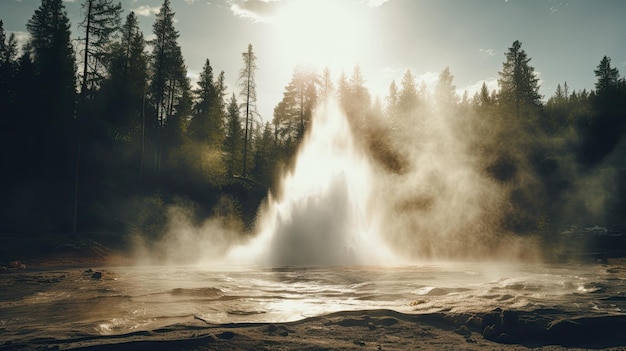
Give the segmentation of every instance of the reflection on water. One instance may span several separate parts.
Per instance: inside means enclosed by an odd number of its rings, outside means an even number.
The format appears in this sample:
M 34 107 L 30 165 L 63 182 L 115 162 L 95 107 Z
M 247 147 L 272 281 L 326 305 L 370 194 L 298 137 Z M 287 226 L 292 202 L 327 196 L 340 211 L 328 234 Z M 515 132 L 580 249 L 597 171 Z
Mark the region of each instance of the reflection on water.
M 211 323 L 290 321 L 341 310 L 386 309 L 412 313 L 453 312 L 484 312 L 499 307 L 530 311 L 547 310 L 568 313 L 613 313 L 626 311 L 626 268 L 595 265 L 556 266 L 544 265 L 507 265 L 494 264 L 437 264 L 397 267 L 278 268 L 246 267 L 211 269 L 192 267 L 125 267 L 105 269 L 102 279 L 95 279 L 81 270 L 3 273 L 0 277 L 0 343 L 10 340 L 52 336 L 57 337 L 77 337 L 83 335 L 110 335 L 157 328 L 181 322 L 192 322 L 196 316 Z

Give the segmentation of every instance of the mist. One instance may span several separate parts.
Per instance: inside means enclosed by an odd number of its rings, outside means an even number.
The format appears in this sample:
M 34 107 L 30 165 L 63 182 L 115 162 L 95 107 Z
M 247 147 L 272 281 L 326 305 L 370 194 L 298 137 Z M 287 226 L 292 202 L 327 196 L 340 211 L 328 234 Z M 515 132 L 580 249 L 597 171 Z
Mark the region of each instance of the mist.
M 233 208 L 232 199 L 223 196 L 213 210 L 213 215 L 207 218 L 201 218 L 198 212 L 198 206 L 188 200 L 178 199 L 175 204 L 167 206 L 164 229 L 156 235 L 136 229 L 129 234 L 134 258 L 137 264 L 142 265 L 216 265 L 222 262 L 225 254 L 232 246 L 242 243 L 244 239 L 242 222 Z
M 576 135 L 571 133 L 563 139 L 539 139 L 535 131 L 512 119 L 507 123 L 498 123 L 495 115 L 462 109 L 439 108 L 433 103 L 403 113 L 367 116 L 367 129 L 345 113 L 336 101 L 318 105 L 312 118 L 312 123 L 295 156 L 293 166 L 286 169 L 259 209 L 253 230 L 246 233 L 234 209 L 202 219 L 191 204 L 183 202 L 168 207 L 166 231 L 157 240 L 149 241 L 140 235 L 134 236 L 137 257 L 141 263 L 175 264 L 282 265 L 304 266 L 337 265 L 389 265 L 436 260 L 516 261 L 539 262 L 575 246 L 566 235 L 555 233 L 553 222 L 582 210 L 600 221 L 618 174 L 608 167 L 580 175 L 576 160 L 572 158 L 555 158 L 551 152 L 537 156 L 538 150 L 562 147 L 575 141 Z M 546 176 L 533 162 L 550 168 L 549 176 L 567 180 L 567 184 L 546 183 Z M 557 211 L 545 205 L 551 198 L 549 185 L 557 188 L 559 201 Z M 226 197 L 216 209 L 231 204 Z

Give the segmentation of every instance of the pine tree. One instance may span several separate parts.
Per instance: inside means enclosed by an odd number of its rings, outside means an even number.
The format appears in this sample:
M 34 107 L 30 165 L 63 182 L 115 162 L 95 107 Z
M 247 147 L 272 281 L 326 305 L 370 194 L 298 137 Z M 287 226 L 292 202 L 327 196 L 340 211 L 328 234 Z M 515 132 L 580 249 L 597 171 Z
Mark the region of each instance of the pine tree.
M 449 109 L 450 107 L 454 107 L 458 102 L 458 98 L 456 95 L 456 88 L 453 83 L 453 76 L 450 72 L 449 67 L 446 67 L 440 74 L 437 84 L 435 88 L 435 99 L 437 107 L 440 111 Z
M 289 83 L 285 88 L 282 99 L 276 107 L 274 111 L 274 124 L 277 129 L 277 133 L 283 141 L 293 141 L 299 145 L 310 125 L 313 113 L 317 103 L 317 87 L 319 83 L 318 77 L 315 72 L 301 68 L 296 68 Z
M 70 21 L 66 13 L 62 0 L 42 0 L 41 4 L 27 24 L 27 28 L 31 36 L 31 43 L 34 64 L 37 76 L 41 84 L 39 91 L 42 110 L 46 111 L 48 115 L 55 119 L 69 121 L 73 119 L 76 89 L 76 68 L 74 50 L 71 41 Z
M 84 15 L 84 19 L 79 26 L 84 30 L 83 63 L 81 89 L 80 93 L 82 99 L 92 98 L 95 91 L 106 76 L 106 64 L 113 37 L 120 28 L 121 19 L 120 15 L 122 11 L 121 3 L 114 4 L 112 0 L 86 0 L 82 5 Z
M 619 84 L 619 72 L 617 68 L 611 67 L 611 59 L 606 56 L 604 56 L 594 72 L 594 73 L 597 78 L 595 85 L 596 91 L 596 95 L 601 98 L 608 97 L 613 94 L 618 90 Z
M 242 138 L 242 132 L 239 105 L 234 93 L 233 94 L 227 107 L 227 122 L 226 135 L 224 141 L 224 150 L 226 153 L 226 160 L 227 172 L 230 177 L 239 172 L 240 168 Z
M 25 136 L 28 129 L 25 122 L 29 120 L 22 115 L 17 103 L 18 84 L 22 83 L 18 81 L 17 43 L 13 32 L 7 40 L 2 23 L 0 19 L 0 124 L 0 156 L 3 161 L 3 167 L 5 171 L 0 174 L 0 190 L 4 194 L 8 194 L 12 188 L 16 188 L 16 184 L 23 181 L 27 173 L 24 161 L 28 153 L 24 152 Z M 2 196 L 10 202 L 14 199 L 7 196 Z M 30 118 L 32 116 L 24 115 Z
M 334 92 L 335 89 L 332 80 L 330 71 L 328 67 L 324 67 L 320 81 L 319 96 L 324 100 L 322 101 L 326 104 Z
M 212 147 L 221 149 L 224 137 L 224 107 L 223 98 L 225 86 L 224 83 L 223 71 L 220 75 L 217 80 L 213 80 L 213 71 L 207 58 L 198 83 L 199 87 L 195 92 L 197 99 L 195 104 L 191 121 L 189 127 L 189 134 L 197 141 L 211 145 Z
M 151 75 L 150 94 L 154 110 L 153 128 L 155 129 L 154 146 L 154 170 L 157 177 L 160 171 L 162 157 L 165 152 L 164 147 L 168 146 L 172 147 L 182 142 L 182 135 L 184 131 L 186 120 L 191 111 L 191 89 L 189 80 L 186 76 L 186 69 L 180 46 L 177 41 L 179 34 L 174 27 L 174 13 L 171 8 L 169 0 L 164 1 L 156 17 L 153 29 L 155 39 L 151 41 L 153 49 L 151 57 Z
M 355 65 L 352 73 L 350 77 L 346 82 L 345 75 L 342 75 L 339 83 L 340 91 L 340 102 L 346 114 L 355 127 L 364 127 L 363 123 L 366 117 L 367 113 L 371 107 L 371 97 L 369 92 L 365 85 L 365 79 L 359 65 Z
M 145 98 L 148 81 L 148 58 L 145 52 L 146 44 L 143 34 L 139 27 L 138 19 L 134 12 L 130 12 L 126 18 L 121 30 L 120 39 L 112 45 L 110 57 L 107 61 L 108 65 L 109 77 L 103 84 L 103 89 L 106 93 L 107 102 L 106 106 L 107 112 L 105 116 L 112 126 L 115 139 L 122 140 L 142 139 L 145 135 Z
M 241 89 L 240 95 L 243 97 L 244 101 L 242 106 L 245 110 L 243 161 L 243 176 L 247 176 L 247 166 L 248 152 L 250 140 L 248 139 L 252 136 L 251 129 L 252 131 L 254 116 L 257 114 L 256 109 L 256 93 L 255 72 L 257 68 L 256 63 L 256 56 L 253 51 L 253 46 L 249 44 L 246 52 L 242 53 L 244 63 L 244 67 L 240 70 L 239 81 Z
M 317 94 L 316 87 L 318 83 L 317 75 L 313 72 L 302 69 L 296 69 L 288 86 L 285 94 L 293 95 L 293 103 L 295 103 L 294 109 L 297 114 L 297 138 L 299 142 L 303 137 L 311 122 L 313 111 L 317 102 Z
M 272 128 L 269 122 L 266 123 L 260 136 L 255 143 L 254 165 L 253 174 L 256 181 L 262 184 L 271 185 L 276 155 L 273 148 L 274 142 L 272 132 Z
M 212 127 L 213 129 L 212 122 L 211 110 L 217 98 L 216 90 L 214 86 L 213 70 L 208 59 L 206 60 L 198 81 L 198 89 L 194 92 L 197 98 L 196 102 L 194 105 L 192 119 L 189 128 L 189 133 L 195 140 L 200 141 L 207 142 L 211 139 Z
M 399 106 L 399 100 L 398 89 L 394 79 L 389 85 L 389 92 L 387 98 L 385 111 L 387 116 L 393 118 L 397 115 Z
M 534 68 L 529 65 L 531 59 L 526 54 L 519 41 L 515 41 L 505 55 L 506 59 L 501 72 L 499 72 L 500 77 L 498 81 L 500 89 L 499 97 L 502 102 L 510 106 L 519 114 L 528 110 L 529 108 L 541 106 L 541 100 L 542 96 L 539 93 L 539 80 L 535 73 Z
M 617 68 L 611 67 L 610 58 L 604 56 L 594 72 L 597 78 L 596 85 L 596 91 L 590 93 L 590 98 L 592 102 L 593 110 L 592 118 L 588 119 L 586 125 L 581 129 L 582 139 L 582 150 L 581 158 L 584 163 L 589 166 L 594 165 L 601 161 L 615 149 L 623 137 L 626 123 L 626 107 L 623 106 L 626 99 L 626 82 L 619 78 L 619 72 Z
M 408 68 L 403 77 L 401 83 L 401 88 L 398 97 L 398 107 L 401 113 L 409 113 L 413 111 L 418 105 L 419 101 L 419 97 L 415 81 L 415 77 Z
M 75 148 L 74 115 L 76 96 L 76 67 L 74 51 L 71 39 L 70 22 L 65 10 L 62 0 L 43 0 L 27 24 L 27 29 L 31 36 L 29 47 L 31 53 L 34 73 L 37 84 L 31 87 L 29 96 L 38 101 L 33 116 L 35 129 L 33 139 L 36 157 L 35 162 L 38 166 L 38 174 L 42 190 L 41 195 L 46 216 L 50 216 L 49 220 L 41 219 L 56 229 L 69 230 L 72 225 L 72 207 L 74 195 L 74 172 L 70 171 L 75 163 Z
M 484 108 L 491 105 L 493 102 L 490 95 L 489 91 L 485 82 L 483 82 L 480 90 L 474 97 L 474 103 L 476 106 Z
M 365 79 L 363 76 L 360 66 L 356 65 L 353 70 L 352 74 L 349 81 L 349 90 L 356 105 L 362 108 L 359 110 L 365 110 L 369 108 L 371 103 L 371 97 L 368 90 L 365 86 Z
M 18 64 L 17 60 L 18 50 L 15 35 L 13 32 L 7 39 L 4 31 L 2 19 L 0 20 L 0 112 L 5 116 L 10 115 L 9 111 L 14 105 L 15 101 L 16 87 L 15 77 L 17 74 Z

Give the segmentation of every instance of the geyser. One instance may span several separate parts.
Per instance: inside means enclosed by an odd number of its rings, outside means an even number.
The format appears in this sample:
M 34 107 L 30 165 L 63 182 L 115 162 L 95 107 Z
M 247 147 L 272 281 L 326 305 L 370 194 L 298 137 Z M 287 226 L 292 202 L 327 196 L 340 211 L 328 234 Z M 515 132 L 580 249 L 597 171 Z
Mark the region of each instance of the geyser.
M 229 261 L 236 263 L 247 263 L 277 265 L 331 265 L 382 264 L 389 263 L 393 256 L 379 236 L 377 213 L 372 207 L 372 170 L 365 154 L 356 145 L 348 122 L 335 101 L 330 101 L 317 109 L 314 115 L 310 131 L 301 145 L 293 170 L 285 175 L 280 184 L 279 197 L 275 198 L 270 195 L 257 223 L 259 234 L 245 245 L 233 248 L 228 255 Z

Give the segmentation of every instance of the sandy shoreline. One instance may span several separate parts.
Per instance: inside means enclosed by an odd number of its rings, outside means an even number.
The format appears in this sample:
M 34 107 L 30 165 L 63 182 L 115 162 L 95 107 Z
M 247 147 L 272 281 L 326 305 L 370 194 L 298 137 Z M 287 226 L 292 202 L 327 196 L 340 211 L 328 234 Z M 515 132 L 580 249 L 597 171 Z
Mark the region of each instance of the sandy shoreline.
M 0 346 L 0 350 L 25 350 L 40 349 L 109 351 L 114 350 L 364 350 L 407 350 L 412 349 L 435 350 L 576 350 L 590 349 L 623 350 L 626 345 L 626 337 L 623 332 L 626 325 L 626 316 L 563 320 L 556 324 L 545 324 L 541 322 L 528 323 L 532 315 L 519 315 L 519 330 L 513 330 L 506 326 L 500 326 L 502 335 L 485 338 L 480 329 L 488 314 L 471 316 L 467 315 L 439 314 L 419 315 L 405 314 L 389 310 L 370 310 L 364 311 L 338 312 L 288 323 L 209 324 L 197 317 L 168 327 L 119 335 L 102 336 L 96 335 L 83 335 L 66 338 L 42 337 L 26 342 L 7 342 Z M 497 311 L 503 317 L 506 313 Z M 508 332 L 510 338 L 503 337 Z

